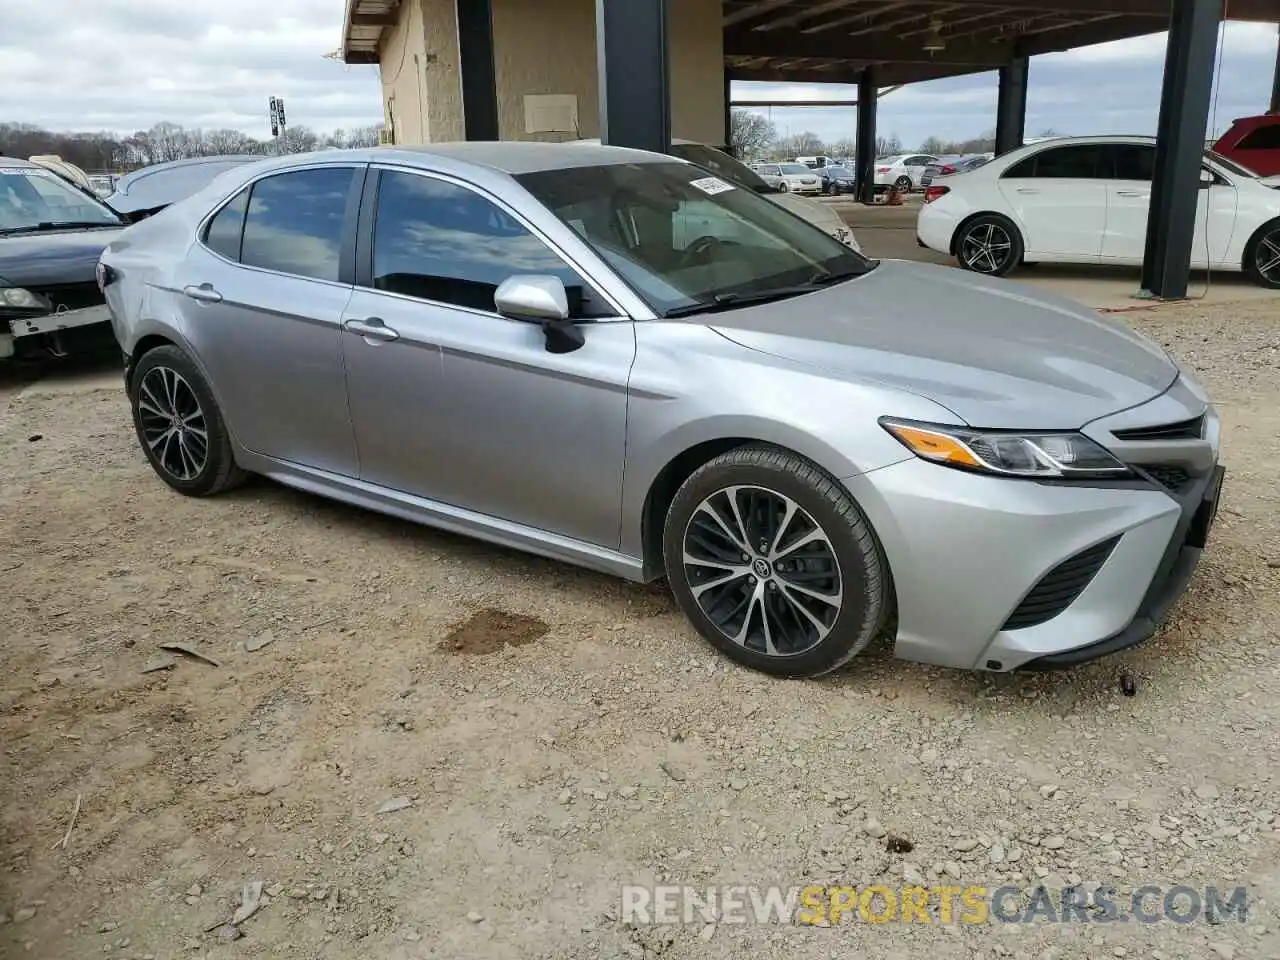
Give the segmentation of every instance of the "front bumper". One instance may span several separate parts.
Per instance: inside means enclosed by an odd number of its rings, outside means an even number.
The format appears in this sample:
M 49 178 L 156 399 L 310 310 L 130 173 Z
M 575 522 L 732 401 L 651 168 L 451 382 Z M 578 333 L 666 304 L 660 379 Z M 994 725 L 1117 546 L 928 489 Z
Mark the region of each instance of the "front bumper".
M 16 338 L 52 333 L 102 323 L 110 323 L 111 315 L 106 303 L 90 307 L 31 317 L 10 320 L 8 324 L 11 334 Z
M 1198 561 L 1215 511 L 1223 471 L 1217 466 L 1218 420 L 1209 408 L 1203 441 L 1184 442 L 1190 479 L 1175 492 L 1151 478 L 1094 486 L 998 478 L 950 469 L 913 458 L 844 481 L 875 529 L 891 569 L 897 602 L 897 657 L 956 668 L 993 670 L 1048 669 L 1080 663 L 1134 645 L 1151 636 L 1185 588 Z M 1095 568 L 1060 597 L 1058 611 L 1039 618 L 1018 619 L 1041 586 L 1083 554 L 1105 546 Z M 1160 400 L 1174 405 L 1176 389 Z

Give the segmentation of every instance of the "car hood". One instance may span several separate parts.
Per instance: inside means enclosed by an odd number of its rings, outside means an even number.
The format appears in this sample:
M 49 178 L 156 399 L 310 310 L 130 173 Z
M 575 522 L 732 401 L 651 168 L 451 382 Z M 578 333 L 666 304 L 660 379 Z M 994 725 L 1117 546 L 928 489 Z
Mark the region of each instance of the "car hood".
M 830 371 L 842 376 L 911 392 L 942 404 L 970 425 L 989 428 L 1076 429 L 1099 417 L 1145 402 L 1166 390 L 1178 376 L 1177 367 L 1160 347 L 1116 322 L 1074 302 L 1004 281 L 988 279 L 955 268 L 884 260 L 879 267 L 863 277 L 783 301 L 700 318 L 727 339 L 747 348 Z
M 0 237 L 0 281 L 6 285 L 23 287 L 85 282 L 94 280 L 96 265 L 106 246 L 119 236 L 123 228 L 108 227 L 83 230 L 56 231 Z

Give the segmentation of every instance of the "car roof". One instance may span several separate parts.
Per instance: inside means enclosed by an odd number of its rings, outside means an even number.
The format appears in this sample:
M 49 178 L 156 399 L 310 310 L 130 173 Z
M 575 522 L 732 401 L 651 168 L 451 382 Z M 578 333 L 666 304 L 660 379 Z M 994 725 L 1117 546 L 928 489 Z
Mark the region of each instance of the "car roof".
M 11 168 L 21 168 L 44 169 L 38 165 L 22 159 L 0 155 L 0 167 Z
M 411 165 L 429 166 L 429 159 L 436 157 L 482 166 L 512 175 L 578 167 L 628 163 L 683 162 L 668 155 L 583 141 L 557 143 L 533 141 L 475 141 L 372 148 L 350 152 L 372 162 L 386 158 L 390 154 Z M 692 141 L 672 141 L 687 143 Z

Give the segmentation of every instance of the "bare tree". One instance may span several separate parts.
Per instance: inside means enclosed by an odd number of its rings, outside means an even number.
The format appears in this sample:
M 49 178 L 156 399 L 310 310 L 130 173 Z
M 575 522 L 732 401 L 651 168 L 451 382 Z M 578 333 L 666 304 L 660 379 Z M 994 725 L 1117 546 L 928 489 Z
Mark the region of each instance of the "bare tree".
M 765 153 L 777 138 L 776 127 L 768 118 L 748 110 L 735 109 L 731 111 L 730 120 L 729 145 L 737 156 L 747 160 Z
M 887 137 L 877 137 L 876 146 L 876 153 L 877 157 L 884 157 L 899 154 L 903 152 L 903 146 L 901 141 L 895 133 Z

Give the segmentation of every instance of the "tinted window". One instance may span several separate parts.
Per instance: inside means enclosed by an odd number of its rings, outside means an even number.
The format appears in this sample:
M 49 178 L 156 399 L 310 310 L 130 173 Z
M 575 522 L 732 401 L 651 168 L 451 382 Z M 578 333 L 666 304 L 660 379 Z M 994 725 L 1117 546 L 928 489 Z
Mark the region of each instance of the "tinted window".
M 1153 146 L 1130 145 L 1117 145 L 1112 148 L 1114 167 L 1114 178 L 1124 180 L 1149 181 L 1153 179 L 1156 150 Z
M 296 171 L 263 178 L 252 187 L 243 235 L 241 263 L 295 275 L 333 281 L 339 280 L 339 263 L 346 206 L 354 172 L 350 166 Z
M 1004 174 L 1007 178 L 1064 178 L 1091 179 L 1103 176 L 1102 147 L 1098 145 L 1079 145 L 1046 150 L 1017 163 Z
M 382 173 L 373 243 L 373 278 L 375 288 L 414 297 L 493 312 L 495 290 L 508 277 L 519 274 L 549 274 L 561 278 L 569 295 L 571 317 L 609 316 L 613 314 L 584 280 L 541 240 L 496 205 L 470 189 L 425 176 L 389 171 Z
M 248 202 L 249 190 L 243 190 L 219 211 L 210 222 L 205 234 L 205 243 L 210 249 L 231 260 L 239 260 L 245 213 Z
M 1280 149 L 1280 124 L 1269 124 L 1255 129 L 1243 137 L 1237 145 L 1236 149 L 1247 150 Z

